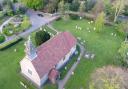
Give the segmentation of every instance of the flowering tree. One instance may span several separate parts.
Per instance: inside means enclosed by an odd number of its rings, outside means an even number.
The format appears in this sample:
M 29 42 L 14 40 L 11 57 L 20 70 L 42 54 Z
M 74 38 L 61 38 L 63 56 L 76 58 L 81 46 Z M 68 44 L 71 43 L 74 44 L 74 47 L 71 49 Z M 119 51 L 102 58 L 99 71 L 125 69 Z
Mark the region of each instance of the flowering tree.
M 125 71 L 121 68 L 114 67 L 112 66 L 107 66 L 109 67 L 105 67 L 97 69 L 92 75 L 91 80 L 89 85 L 89 89 L 127 89 L 128 87 L 127 83 L 128 85 L 128 71 Z

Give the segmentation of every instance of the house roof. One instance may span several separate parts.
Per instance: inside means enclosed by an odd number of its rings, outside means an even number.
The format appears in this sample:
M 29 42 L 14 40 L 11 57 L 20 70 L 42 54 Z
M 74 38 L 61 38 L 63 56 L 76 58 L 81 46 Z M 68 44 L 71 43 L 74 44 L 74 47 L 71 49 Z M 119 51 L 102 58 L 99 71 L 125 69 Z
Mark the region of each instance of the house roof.
M 70 50 L 73 46 L 75 46 L 77 41 L 76 41 L 75 37 L 68 32 L 63 32 L 61 33 L 60 33 L 46 42 L 41 45 L 37 50 L 37 56 L 33 61 L 32 59 L 32 63 L 36 70 L 40 78 L 42 78 L 47 72 L 48 74 L 50 70 L 55 67 L 55 66 L 61 59 L 65 57 L 65 56 Z

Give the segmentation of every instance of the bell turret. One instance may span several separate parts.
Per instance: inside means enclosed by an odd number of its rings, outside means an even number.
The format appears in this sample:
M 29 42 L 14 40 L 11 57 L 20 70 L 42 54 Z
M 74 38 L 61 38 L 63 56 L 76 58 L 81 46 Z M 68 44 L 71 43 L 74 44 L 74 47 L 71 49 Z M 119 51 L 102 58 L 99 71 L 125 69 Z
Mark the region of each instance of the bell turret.
M 36 58 L 37 56 L 37 51 L 31 40 L 30 35 L 28 38 L 28 41 L 25 42 L 26 50 L 25 48 L 26 56 L 29 60 L 32 60 Z

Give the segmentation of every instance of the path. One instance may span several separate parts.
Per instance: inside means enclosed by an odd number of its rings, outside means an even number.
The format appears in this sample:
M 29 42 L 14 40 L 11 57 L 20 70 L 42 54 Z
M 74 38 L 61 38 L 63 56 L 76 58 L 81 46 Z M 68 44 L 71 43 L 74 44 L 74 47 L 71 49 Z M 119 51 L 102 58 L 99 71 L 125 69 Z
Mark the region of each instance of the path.
M 57 33 L 59 32 L 54 28 L 53 27 L 51 24 L 46 25 L 51 29 Z
M 0 31 L 2 34 L 2 30 L 4 26 L 10 22 L 13 18 L 12 16 L 11 18 L 10 18 L 3 23 L 0 27 Z

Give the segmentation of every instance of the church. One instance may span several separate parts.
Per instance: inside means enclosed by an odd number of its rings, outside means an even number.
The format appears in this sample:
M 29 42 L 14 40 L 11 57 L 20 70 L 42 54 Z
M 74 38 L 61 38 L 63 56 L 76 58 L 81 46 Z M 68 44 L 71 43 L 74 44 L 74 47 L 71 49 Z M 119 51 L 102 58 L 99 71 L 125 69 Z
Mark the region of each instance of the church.
M 77 41 L 73 35 L 71 33 L 67 32 L 61 32 L 63 33 L 59 33 L 38 47 L 36 49 L 32 42 L 29 36 L 28 40 L 25 43 L 25 53 L 26 53 L 24 58 L 20 61 L 21 73 L 25 78 L 29 80 L 38 87 L 40 87 L 45 84 L 47 80 L 51 81 L 54 85 L 56 82 L 56 80 L 59 75 L 60 72 L 59 71 L 64 65 L 70 61 L 70 58 L 76 50 L 76 47 Z

